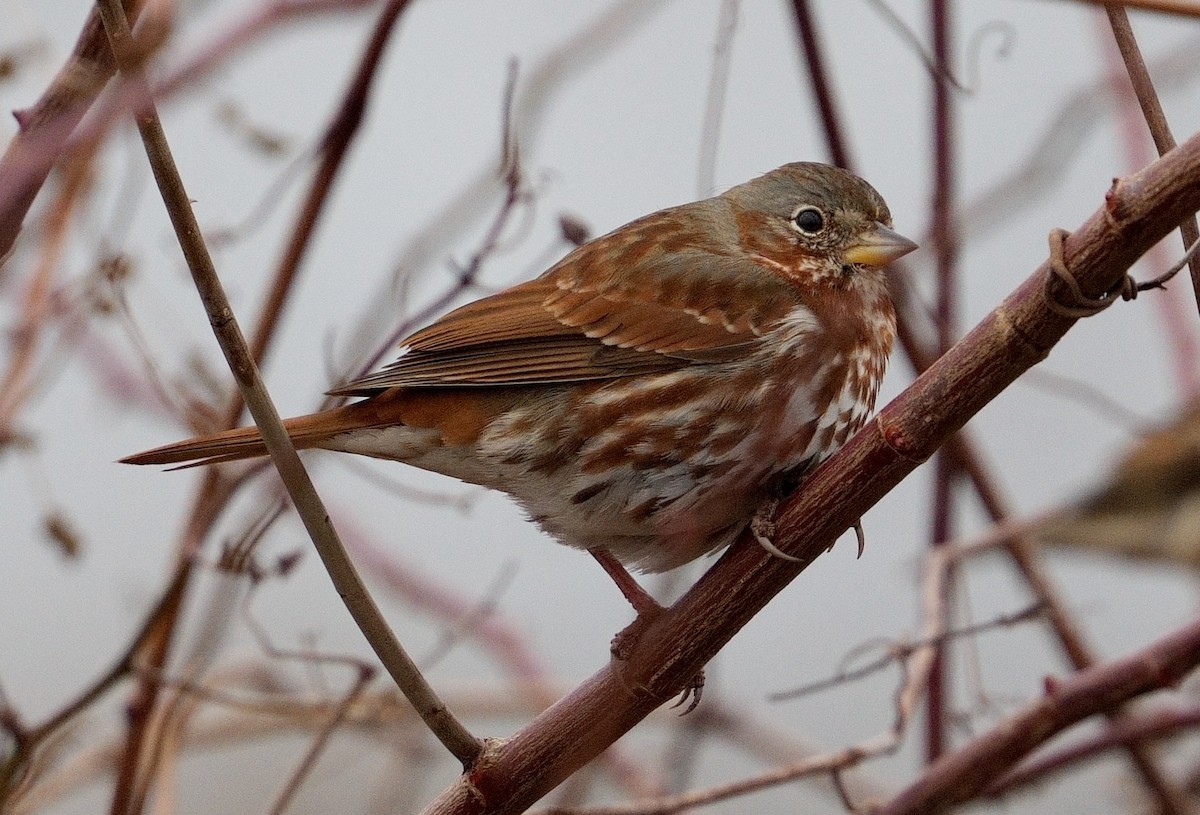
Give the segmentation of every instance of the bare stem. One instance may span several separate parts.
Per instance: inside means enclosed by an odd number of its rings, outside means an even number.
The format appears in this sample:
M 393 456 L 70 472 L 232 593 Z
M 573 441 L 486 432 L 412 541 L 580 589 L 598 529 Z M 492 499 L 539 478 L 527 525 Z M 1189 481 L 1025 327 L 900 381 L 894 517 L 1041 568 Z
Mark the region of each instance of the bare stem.
M 1160 157 L 1177 146 L 1135 36 L 1126 10 L 1123 6 L 1109 5 L 1106 10 L 1113 33 L 1138 101 Z M 1186 219 L 1179 225 L 1184 248 L 1188 251 L 1200 238 L 1200 229 L 1194 216 Z M 1200 259 L 1193 255 L 1188 263 L 1195 299 L 1200 310 Z
M 431 730 L 463 765 L 470 765 L 479 754 L 481 744 L 452 716 L 395 638 L 348 557 L 268 395 L 208 253 L 152 101 L 148 101 L 136 120 L 153 172 L 212 328 L 281 478 L 340 596 L 379 658 Z M 132 40 L 127 20 L 118 0 L 100 0 L 101 16 L 120 70 L 130 82 L 141 82 L 137 64 L 131 60 Z

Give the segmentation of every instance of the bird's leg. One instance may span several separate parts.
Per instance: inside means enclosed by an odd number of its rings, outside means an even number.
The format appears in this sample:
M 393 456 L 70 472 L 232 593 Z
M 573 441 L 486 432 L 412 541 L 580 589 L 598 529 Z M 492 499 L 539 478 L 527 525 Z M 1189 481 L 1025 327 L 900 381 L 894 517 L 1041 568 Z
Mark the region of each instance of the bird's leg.
M 610 648 L 613 657 L 622 662 L 628 659 L 633 647 L 645 629 L 664 609 L 633 577 L 623 565 L 605 548 L 588 550 L 614 582 L 638 615 L 633 622 L 614 636 Z M 680 715 L 685 715 L 695 709 L 700 702 L 705 682 L 704 672 L 702 670 L 686 684 L 678 701 L 671 707 L 678 707 L 684 704 L 689 704 Z
M 610 649 L 614 658 L 623 661 L 627 659 L 639 637 L 652 620 L 662 613 L 663 607 L 647 592 L 640 585 L 618 560 L 607 550 L 602 548 L 588 550 L 614 582 L 636 612 L 636 619 L 613 637 Z
M 626 599 L 632 605 L 640 620 L 643 616 L 652 617 L 662 611 L 662 606 L 642 587 L 616 558 L 604 548 L 588 550 L 613 581 Z

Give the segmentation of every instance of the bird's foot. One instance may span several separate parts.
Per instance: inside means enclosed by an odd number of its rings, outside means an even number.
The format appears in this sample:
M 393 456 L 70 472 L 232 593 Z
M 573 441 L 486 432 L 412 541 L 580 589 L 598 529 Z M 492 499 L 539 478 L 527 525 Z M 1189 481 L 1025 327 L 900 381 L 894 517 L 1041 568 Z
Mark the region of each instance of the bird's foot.
M 613 638 L 610 645 L 610 652 L 614 660 L 623 663 L 628 660 L 635 646 L 648 627 L 664 612 L 663 607 L 643 592 L 635 605 L 637 615 L 633 622 L 617 633 Z M 680 715 L 686 715 L 694 710 L 700 703 L 705 683 L 705 674 L 702 670 L 686 683 L 679 698 L 671 708 L 687 705 Z M 634 599 L 630 598 L 631 605 Z
M 771 498 L 760 504 L 750 522 L 749 527 L 755 539 L 766 551 L 772 555 L 791 562 L 800 562 L 801 559 L 788 554 L 779 549 L 772 540 L 777 530 L 774 519 L 779 503 L 779 499 Z
M 670 708 L 675 709 L 687 705 L 678 715 L 684 716 L 692 712 L 700 704 L 705 684 L 705 673 L 702 668 L 697 674 L 693 676 L 685 686 L 678 699 Z

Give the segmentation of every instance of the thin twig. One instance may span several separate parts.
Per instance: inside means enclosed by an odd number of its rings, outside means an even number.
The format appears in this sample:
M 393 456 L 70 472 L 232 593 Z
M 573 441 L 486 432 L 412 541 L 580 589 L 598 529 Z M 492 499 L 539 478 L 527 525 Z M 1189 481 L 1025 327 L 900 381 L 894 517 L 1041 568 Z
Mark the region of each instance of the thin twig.
M 955 188 L 954 123 L 950 84 L 943 78 L 951 74 L 951 50 L 952 13 L 950 0 L 931 0 L 930 20 L 935 70 L 932 74 L 933 194 L 931 216 L 937 295 L 935 321 L 938 355 L 946 354 L 956 339 L 958 287 L 957 276 L 958 238 L 953 215 Z M 949 690 L 947 649 L 940 642 L 936 648 L 933 668 L 930 673 L 926 709 L 925 758 L 932 763 L 946 750 Z M 956 462 L 945 450 L 935 454 L 931 514 L 930 545 L 935 548 L 943 546 L 954 537 Z M 951 606 L 956 582 L 952 571 L 945 584 L 947 608 Z
M 272 815 L 281 815 L 294 799 L 302 783 L 315 765 L 317 760 L 328 744 L 338 726 L 344 721 L 355 703 L 368 686 L 374 674 L 374 669 L 364 665 L 360 669 L 356 682 L 331 713 L 327 722 L 321 727 L 301 762 L 292 774 L 271 810 Z
M 1175 148 L 1176 143 L 1132 29 L 1126 9 L 1122 6 L 1108 5 L 1106 11 L 1117 45 L 1122 57 L 1136 96 L 1157 149 L 1160 156 Z M 1194 216 L 1186 219 L 1180 225 L 1181 236 L 1187 255 L 1194 296 L 1200 310 L 1200 258 L 1193 257 L 1192 250 L 1200 238 L 1200 229 Z M 1175 268 L 1153 281 L 1160 285 L 1170 278 L 1179 268 Z
M 478 755 L 481 744 L 450 714 L 393 635 L 350 561 L 266 391 L 205 246 L 152 101 L 138 117 L 138 126 L 155 176 L 198 291 L 222 350 L 285 486 L 344 603 L 387 669 L 433 732 L 463 765 L 470 765 Z M 118 0 L 100 0 L 101 13 L 120 69 L 129 81 L 137 81 L 137 65 L 130 62 L 131 37 L 124 13 Z
M 948 641 L 970 637 L 998 628 L 1009 627 L 1026 622 L 1042 614 L 1043 609 L 1035 604 L 1013 613 L 1006 614 L 984 621 L 946 631 L 937 641 L 919 640 L 912 642 L 886 642 L 885 653 L 858 667 L 840 670 L 836 675 L 789 690 L 771 694 L 768 698 L 772 701 L 786 701 L 819 692 L 836 686 L 868 677 L 895 663 L 908 659 L 917 649 L 942 645 Z
M 818 29 L 808 0 L 793 0 L 793 8 L 802 54 L 807 66 L 809 78 L 824 130 L 826 145 L 832 164 L 849 169 L 852 164 L 847 143 L 844 138 L 833 87 L 825 67 L 825 58 L 820 42 Z
M 297 273 L 346 154 L 361 125 L 367 106 L 368 96 L 385 49 L 399 16 L 409 4 L 409 0 L 389 0 L 376 24 L 353 78 L 336 115 L 327 128 L 320 144 L 320 163 L 305 199 L 298 212 L 288 243 L 270 286 L 249 347 L 254 360 L 262 363 L 289 295 L 293 289 Z M 224 418 L 224 427 L 235 427 L 244 406 L 239 391 L 232 396 Z

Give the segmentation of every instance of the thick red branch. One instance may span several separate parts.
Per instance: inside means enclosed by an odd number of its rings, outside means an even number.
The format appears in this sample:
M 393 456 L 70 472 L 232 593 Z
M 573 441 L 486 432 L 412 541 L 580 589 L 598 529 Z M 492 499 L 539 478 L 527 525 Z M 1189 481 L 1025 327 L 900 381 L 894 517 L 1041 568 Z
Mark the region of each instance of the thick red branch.
M 778 547 L 802 560 L 797 564 L 776 558 L 744 540 L 734 547 L 679 601 L 647 626 L 623 663 L 612 662 L 506 742 L 491 744 L 471 773 L 460 778 L 428 807 L 426 813 L 519 813 L 606 748 L 659 705 L 674 696 L 729 639 L 852 524 L 1024 371 L 1044 358 L 1076 321 L 1047 306 L 1047 297 L 1064 298 L 1065 288 L 1044 265 L 833 457 L 818 469 L 786 506 L 779 518 Z M 1086 295 L 1094 297 L 1118 287 L 1130 265 L 1185 217 L 1200 209 L 1200 139 L 1199 135 L 1139 173 L 1114 182 L 1102 207 L 1065 242 L 1064 259 Z

